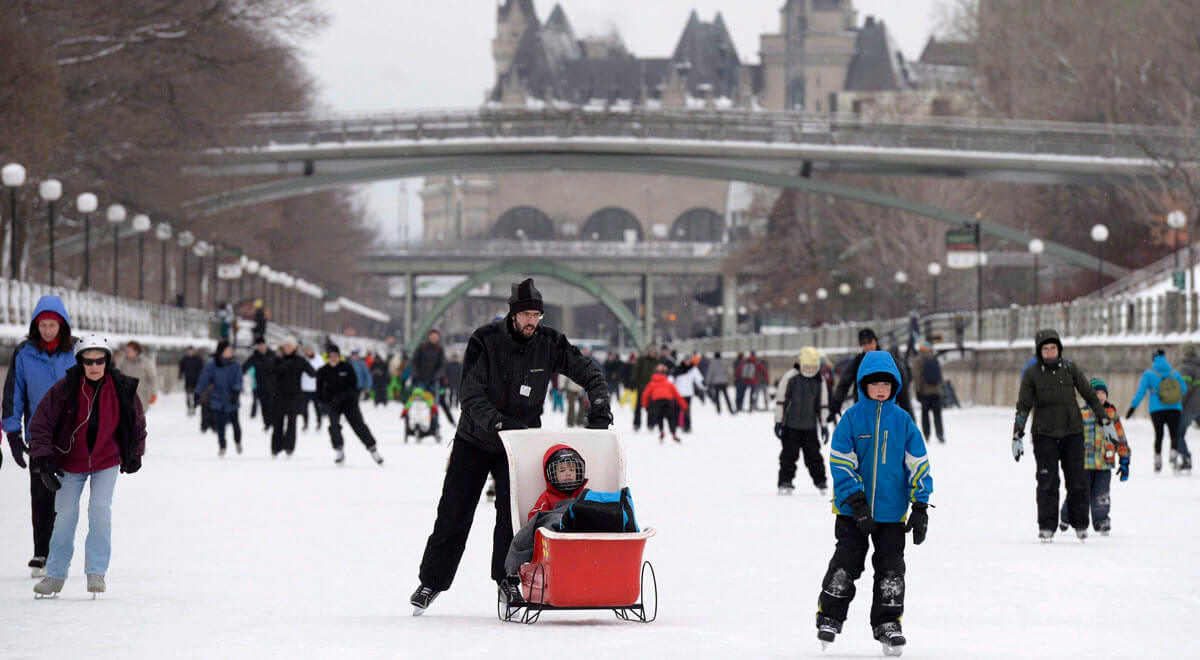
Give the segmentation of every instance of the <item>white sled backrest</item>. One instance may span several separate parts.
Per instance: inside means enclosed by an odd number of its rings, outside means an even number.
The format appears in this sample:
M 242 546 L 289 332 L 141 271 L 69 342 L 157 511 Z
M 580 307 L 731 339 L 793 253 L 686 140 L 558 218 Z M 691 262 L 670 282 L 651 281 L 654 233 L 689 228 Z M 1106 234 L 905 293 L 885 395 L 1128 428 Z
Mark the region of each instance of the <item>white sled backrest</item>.
M 546 488 L 543 466 L 544 453 L 551 447 L 558 444 L 565 444 L 578 451 L 584 460 L 588 488 L 598 491 L 616 492 L 625 486 L 625 448 L 620 436 L 616 431 L 575 429 L 557 430 L 529 429 L 501 432 L 500 437 L 506 451 L 510 478 L 510 502 L 514 533 L 526 522 L 528 512 Z

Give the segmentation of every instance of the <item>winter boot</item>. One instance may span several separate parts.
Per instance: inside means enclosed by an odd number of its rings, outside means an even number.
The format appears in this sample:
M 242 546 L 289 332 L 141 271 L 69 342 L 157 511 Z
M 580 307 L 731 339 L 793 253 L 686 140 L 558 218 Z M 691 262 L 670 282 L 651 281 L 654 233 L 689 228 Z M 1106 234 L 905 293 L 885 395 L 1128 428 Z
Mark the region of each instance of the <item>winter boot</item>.
M 1171 449 L 1169 456 L 1169 462 L 1171 467 L 1173 471 L 1177 472 L 1179 471 L 1180 455 L 1175 449 Z
M 1191 474 L 1192 464 L 1190 455 L 1183 455 L 1180 457 L 1179 470 L 1180 473 L 1186 473 Z
M 506 607 L 519 607 L 525 604 L 525 600 L 521 592 L 521 583 L 519 577 L 511 576 L 497 581 L 499 598 L 504 603 Z
M 821 641 L 823 650 L 831 643 L 835 640 L 837 634 L 841 633 L 842 629 L 842 623 L 830 617 L 818 613 L 816 616 L 816 626 L 818 630 L 817 637 Z
M 336 451 L 335 458 L 335 464 L 340 465 L 344 464 L 345 457 L 344 450 L 339 448 L 334 451 Z
M 31 578 L 42 578 L 46 576 L 45 566 L 47 558 L 36 556 L 29 561 L 28 566 L 31 570 Z
M 873 627 L 873 634 L 875 639 L 881 643 L 883 652 L 885 656 L 894 657 L 900 656 L 906 641 L 901 631 L 900 621 L 884 622 L 877 626 Z
M 1055 530 L 1051 529 L 1044 529 L 1039 531 L 1038 537 L 1042 543 L 1051 543 L 1055 534 Z
M 382 466 L 384 460 L 375 447 L 371 447 L 369 451 L 372 458 L 376 464 Z
M 1161 472 L 1162 466 L 1162 457 L 1160 453 L 1156 453 L 1154 459 L 1154 472 Z
M 421 616 L 436 598 L 440 592 L 430 587 L 421 584 L 414 592 L 410 598 L 410 602 L 414 607 L 413 616 Z
M 35 598 L 55 598 L 58 593 L 62 590 L 65 580 L 46 576 L 41 581 L 34 585 Z
M 95 598 L 95 594 L 102 593 L 106 591 L 104 576 L 99 574 L 87 574 L 87 591 L 93 594 L 93 598 Z

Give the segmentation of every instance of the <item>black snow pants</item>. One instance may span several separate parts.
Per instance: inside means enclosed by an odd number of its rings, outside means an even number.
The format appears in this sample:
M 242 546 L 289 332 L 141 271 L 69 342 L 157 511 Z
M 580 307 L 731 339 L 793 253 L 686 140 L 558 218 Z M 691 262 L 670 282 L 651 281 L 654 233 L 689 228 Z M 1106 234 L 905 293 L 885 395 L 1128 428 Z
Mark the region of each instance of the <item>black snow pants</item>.
M 1162 455 L 1162 444 L 1165 426 L 1169 436 L 1171 450 L 1177 450 L 1179 444 L 1181 412 L 1177 410 L 1161 410 L 1150 413 L 1155 435 L 1154 444 L 1155 455 Z
M 778 486 L 792 486 L 796 472 L 799 455 L 803 451 L 805 465 L 815 486 L 819 488 L 827 488 L 827 483 L 824 462 L 821 455 L 817 429 L 799 430 L 784 427 L 782 442 L 782 448 L 779 458 Z
M 679 410 L 675 402 L 670 399 L 658 399 L 650 401 L 647 407 L 647 429 L 659 428 L 661 431 L 664 420 L 666 422 L 670 430 L 671 435 L 675 437 L 679 419 Z
M 48 557 L 51 536 L 56 516 L 55 507 L 55 493 L 47 489 L 42 481 L 41 476 L 29 469 L 33 537 L 35 557 Z
M 294 452 L 296 445 L 296 439 L 297 431 L 296 426 L 298 415 L 296 411 L 285 410 L 281 410 L 275 414 L 275 419 L 272 425 L 273 429 L 271 446 L 272 454 L 276 455 L 281 452 L 285 452 L 290 455 Z
M 330 406 L 328 410 L 329 423 L 328 428 L 333 449 L 342 449 L 344 445 L 340 422 L 343 417 L 363 444 L 369 450 L 376 446 L 376 442 L 371 432 L 364 422 L 357 400 L 340 407 Z
M 877 523 L 877 528 L 869 538 L 859 530 L 851 516 L 837 515 L 835 525 L 836 547 L 823 581 L 818 603 L 818 613 L 842 622 L 846 619 L 848 608 L 856 592 L 854 583 L 863 573 L 869 543 L 874 546 L 872 561 L 874 572 L 873 600 L 870 615 L 870 625 L 876 626 L 886 622 L 898 621 L 903 613 L 905 589 L 905 564 L 904 559 L 905 523 Z
M 509 498 L 509 478 L 506 454 L 487 452 L 456 436 L 453 444 L 432 534 L 428 538 L 419 571 L 419 578 L 422 585 L 441 591 L 447 590 L 452 584 L 462 556 L 480 497 L 489 473 L 493 476 L 495 483 L 495 507 L 496 511 L 491 564 L 491 579 L 498 580 L 505 578 L 504 561 L 513 537 Z
M 933 395 L 919 395 L 917 397 L 921 407 L 921 425 L 924 438 L 928 441 L 930 437 L 930 416 L 932 412 L 934 423 L 934 428 L 939 441 L 944 443 L 945 439 L 942 416 L 942 398 L 940 394 Z
M 1033 435 L 1033 447 L 1037 471 L 1037 502 L 1039 530 L 1056 530 L 1059 513 L 1059 464 L 1066 482 L 1069 524 L 1076 529 L 1087 529 L 1089 522 L 1089 488 L 1084 469 L 1084 449 L 1082 433 L 1061 438 L 1039 435 Z
M 643 408 L 642 403 L 643 388 L 636 389 L 636 394 L 633 406 L 634 408 L 634 412 L 633 427 L 635 431 L 641 427 L 642 421 L 642 412 Z M 650 429 L 649 416 L 649 412 L 647 408 L 647 428 Z

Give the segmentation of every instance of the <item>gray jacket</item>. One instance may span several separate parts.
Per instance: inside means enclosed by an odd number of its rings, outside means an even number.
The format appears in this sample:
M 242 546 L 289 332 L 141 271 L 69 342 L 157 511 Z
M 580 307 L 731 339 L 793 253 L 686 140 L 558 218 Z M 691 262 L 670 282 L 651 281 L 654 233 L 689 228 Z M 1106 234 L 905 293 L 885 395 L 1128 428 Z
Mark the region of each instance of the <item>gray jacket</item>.
M 1183 415 L 1191 417 L 1200 416 L 1200 367 L 1200 357 L 1194 356 L 1186 356 L 1181 363 L 1178 370 L 1184 380 L 1187 389 L 1183 404 Z
M 576 498 L 566 498 L 558 503 L 552 510 L 537 513 L 534 517 L 524 524 L 514 536 L 505 559 L 505 570 L 507 575 L 514 576 L 519 574 L 520 567 L 531 560 L 534 552 L 535 532 L 540 527 L 556 528 L 567 510 Z
M 727 363 L 721 360 L 711 360 L 708 366 L 708 370 L 705 380 L 713 387 L 727 386 L 731 378 L 731 368 Z

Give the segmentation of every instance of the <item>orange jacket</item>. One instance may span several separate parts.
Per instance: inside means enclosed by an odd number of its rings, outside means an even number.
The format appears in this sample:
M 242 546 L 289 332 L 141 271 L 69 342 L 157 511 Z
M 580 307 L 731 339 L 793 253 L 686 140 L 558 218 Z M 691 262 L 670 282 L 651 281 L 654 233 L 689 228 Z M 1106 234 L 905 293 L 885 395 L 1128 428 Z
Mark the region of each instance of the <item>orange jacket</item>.
M 682 398 L 675 386 L 667 378 L 665 374 L 659 373 L 652 374 L 650 381 L 644 389 L 641 403 L 643 408 L 648 407 L 651 402 L 658 400 L 669 399 L 673 400 L 679 405 L 682 410 L 686 410 L 688 406 L 686 401 Z

